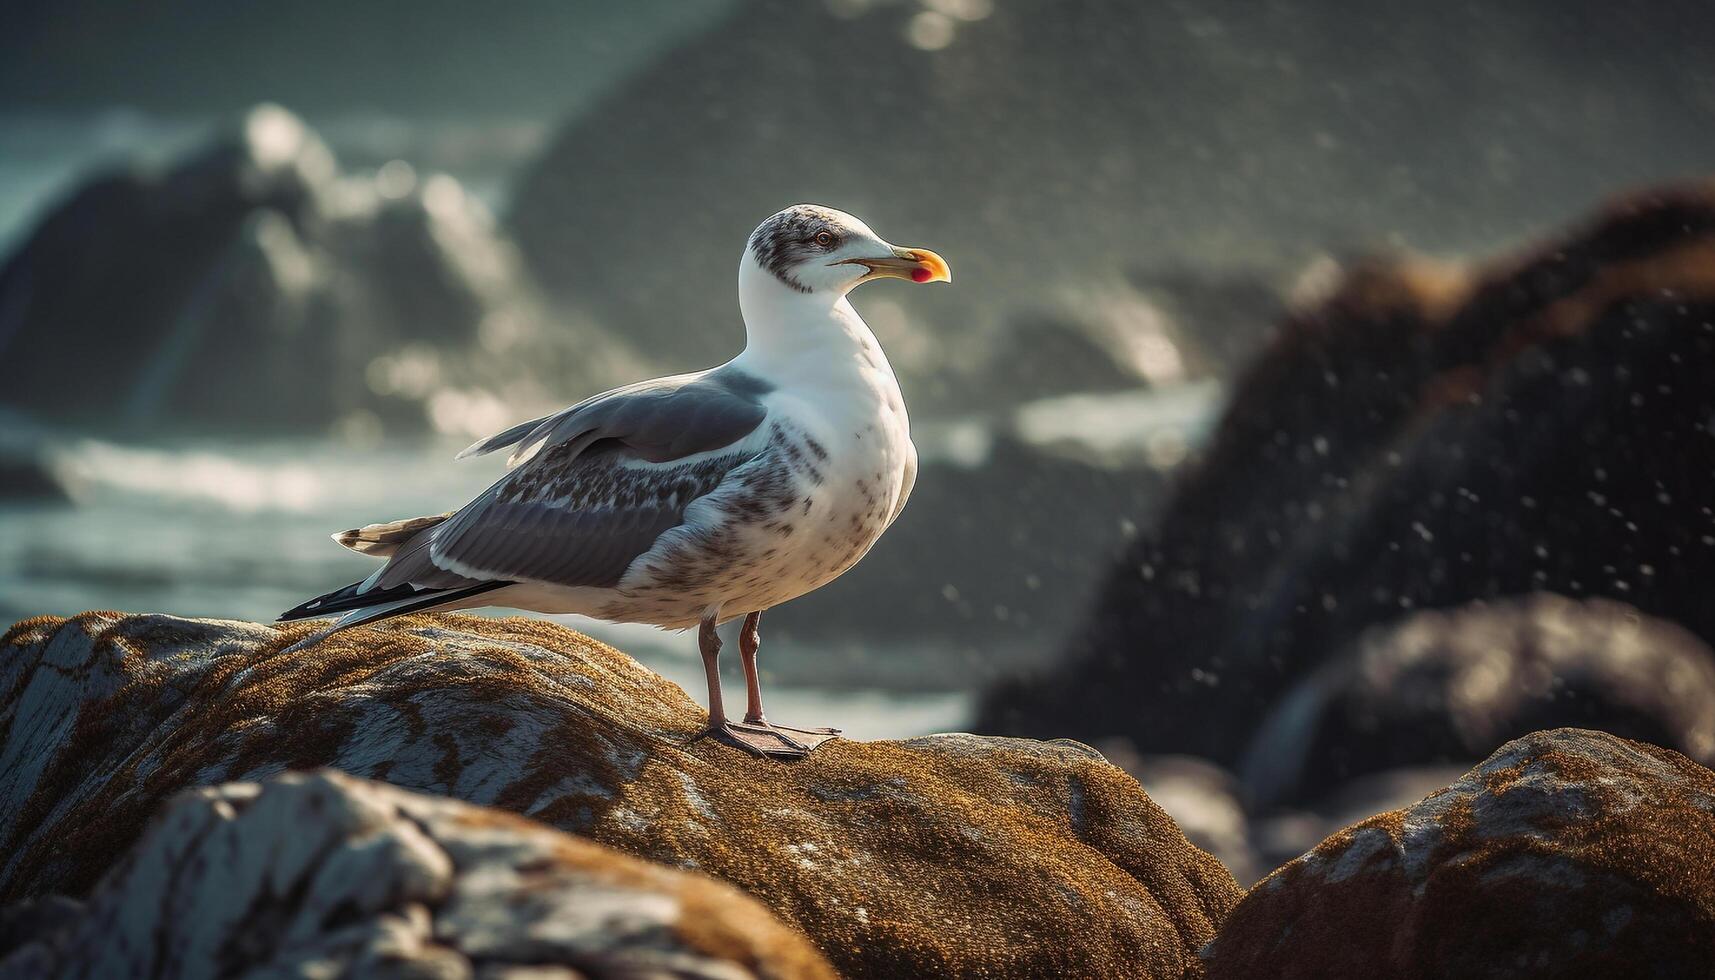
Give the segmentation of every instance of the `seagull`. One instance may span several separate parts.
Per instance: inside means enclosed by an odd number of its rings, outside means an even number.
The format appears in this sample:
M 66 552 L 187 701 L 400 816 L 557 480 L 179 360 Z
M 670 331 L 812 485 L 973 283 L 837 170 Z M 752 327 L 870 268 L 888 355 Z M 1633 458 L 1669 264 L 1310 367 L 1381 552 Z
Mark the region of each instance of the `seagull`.
M 331 626 L 286 650 L 293 653 L 344 629 L 412 612 L 494 606 L 697 630 L 710 707 L 703 736 L 765 758 L 800 758 L 838 730 L 776 726 L 764 714 L 756 663 L 762 612 L 829 583 L 859 561 L 899 515 L 915 483 L 917 456 L 899 383 L 875 336 L 847 299 L 857 285 L 883 278 L 951 282 L 949 265 L 932 250 L 892 246 L 855 217 L 831 208 L 801 203 L 770 216 L 751 234 L 739 265 L 738 297 L 747 337 L 743 352 L 717 368 L 621 386 L 480 441 L 458 454 L 460 459 L 512 448 L 506 475 L 456 512 L 360 527 L 333 536 L 343 547 L 387 562 L 366 579 L 303 603 L 278 617 L 283 622 L 340 614 Z M 722 702 L 717 626 L 743 617 L 738 642 L 749 702 L 742 722 L 728 722 Z

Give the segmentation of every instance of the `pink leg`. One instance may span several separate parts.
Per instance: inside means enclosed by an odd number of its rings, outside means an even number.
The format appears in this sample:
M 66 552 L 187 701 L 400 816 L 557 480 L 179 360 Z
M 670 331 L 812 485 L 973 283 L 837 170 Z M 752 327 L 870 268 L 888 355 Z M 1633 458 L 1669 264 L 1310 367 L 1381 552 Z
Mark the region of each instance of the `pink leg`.
M 709 723 L 711 729 L 726 722 L 722 694 L 722 688 L 718 668 L 718 660 L 722 643 L 715 630 L 714 615 L 704 616 L 698 634 L 700 652 L 704 664 L 708 691 Z
M 778 732 L 782 729 L 798 735 L 829 736 L 839 734 L 839 729 L 819 728 L 802 729 L 771 724 L 766 718 L 762 702 L 757 664 L 757 655 L 760 644 L 759 628 L 761 611 L 747 614 L 740 632 L 740 656 L 746 679 L 748 707 L 741 730 L 752 728 Z
M 740 654 L 747 685 L 748 706 L 744 721 L 751 724 L 767 724 L 762 703 L 756 660 L 760 642 L 759 629 L 761 612 L 752 612 L 745 617 L 740 634 Z
M 811 747 L 766 726 L 736 728 L 728 722 L 725 715 L 718 666 L 718 659 L 722 644 L 715 630 L 718 610 L 711 610 L 701 621 L 698 635 L 708 688 L 709 709 L 707 726 L 697 739 L 708 738 L 743 750 L 759 757 L 800 758 L 808 754 Z

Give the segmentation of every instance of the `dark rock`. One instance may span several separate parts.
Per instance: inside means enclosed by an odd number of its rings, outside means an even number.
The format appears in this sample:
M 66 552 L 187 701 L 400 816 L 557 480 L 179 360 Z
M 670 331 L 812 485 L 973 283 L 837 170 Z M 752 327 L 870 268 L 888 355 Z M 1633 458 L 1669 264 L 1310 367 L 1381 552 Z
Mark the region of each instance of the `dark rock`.
M 34 501 L 64 502 L 70 499 L 66 487 L 44 459 L 12 456 L 0 452 L 0 500 L 11 501 L 27 500 Z
M 833 741 L 796 765 L 759 760 L 695 736 L 705 714 L 677 688 L 609 647 L 540 620 L 418 616 L 349 631 L 286 658 L 278 652 L 312 629 L 94 613 L 24 621 L 0 640 L 0 897 L 15 900 L 54 891 L 82 896 L 139 836 L 145 820 L 166 798 L 187 788 L 325 765 L 415 790 L 508 809 L 641 857 L 707 873 L 739 886 L 809 937 L 845 976 L 1121 975 L 1172 978 L 1197 974 L 1196 956 L 1240 891 L 1216 860 L 1195 848 L 1130 777 L 1081 744 L 942 735 L 896 742 Z
M 1655 5 L 1618 25 L 1608 3 L 1580 0 L 1554 5 L 1436 5 L 1386 0 L 1359 17 L 1325 4 L 1091 2 L 1069 15 L 1057 4 L 765 0 L 744 5 L 567 123 L 516 194 L 508 220 L 540 280 L 651 350 L 671 351 L 678 368 L 699 368 L 729 355 L 743 339 L 735 315 L 687 326 L 683 311 L 729 295 L 740 242 L 762 217 L 795 200 L 823 201 L 864 216 L 881 234 L 942 251 L 956 270 L 956 287 L 859 293 L 855 304 L 868 316 L 891 303 L 934 353 L 910 364 L 883 337 L 915 408 L 958 404 L 936 372 L 990 342 L 989 331 L 1061 294 L 1077 315 L 1082 294 L 1142 267 L 1291 269 L 1331 244 L 1400 238 L 1435 250 L 1477 247 L 1546 223 L 1605 189 L 1706 167 L 1715 134 L 1686 124 L 1706 92 L 1707 19 L 1683 3 Z M 664 243 L 697 250 L 695 262 L 663 261 Z
M 772 610 L 764 620 L 772 636 L 789 643 L 847 649 L 851 673 L 822 678 L 869 676 L 902 665 L 885 663 L 874 651 L 889 644 L 932 643 L 954 654 L 939 666 L 947 676 L 933 679 L 922 672 L 938 665 L 911 664 L 910 683 L 937 681 L 957 687 L 968 686 L 972 677 L 995 678 L 1060 646 L 1075 627 L 1083 605 L 1131 534 L 1159 507 L 1165 474 L 1136 460 L 1080 459 L 1058 447 L 1031 444 L 1009 434 L 992 435 L 973 429 L 969 436 L 984 444 L 975 463 L 945 457 L 923 463 L 909 504 L 881 542 L 834 587 L 816 592 Z
M 834 972 L 808 942 L 737 890 L 699 875 L 650 864 L 504 812 L 416 794 L 328 771 L 191 790 L 169 802 L 83 905 L 56 899 L 53 925 L 0 961 L 0 976 L 118 977 L 236 975 L 442 977 L 528 975 L 620 980 L 645 976 L 803 980 L 832 980 Z M 36 919 L 47 903 L 25 903 Z
M 1143 752 L 1189 752 L 1235 766 L 1255 735 L 1257 720 L 1366 629 L 1414 610 L 1549 590 L 1576 598 L 1607 596 L 1687 627 L 1706 642 L 1715 637 L 1715 611 L 1702 588 L 1715 571 L 1715 440 L 1715 389 L 1705 382 L 1715 369 L 1715 192 L 1705 185 L 1638 194 L 1563 238 L 1519 258 L 1467 270 L 1405 260 L 1357 268 L 1328 301 L 1295 315 L 1238 386 L 1207 456 L 1177 489 L 1154 531 L 1139 538 L 1116 566 L 1067 666 L 1055 676 L 990 692 L 979 724 L 988 731 L 1130 737 Z
M 1134 275 L 1135 285 L 1085 288 L 1058 306 L 1035 305 L 1012 317 L 984 343 L 958 351 L 959 357 L 932 366 L 938 386 L 948 392 L 948 403 L 965 413 L 1005 409 L 1058 396 L 1127 391 L 1148 387 L 1172 388 L 1190 379 L 1229 378 L 1278 317 L 1283 304 L 1275 287 L 1262 274 L 1213 271 L 1201 275 L 1185 270 L 1162 270 Z M 912 338 L 904 337 L 901 344 L 911 351 Z
M 1507 740 L 1549 727 L 1584 726 L 1673 748 L 1706 765 L 1715 760 L 1715 653 L 1685 630 L 1609 600 L 1578 602 L 1547 594 L 1446 611 L 1426 611 L 1365 634 L 1352 651 L 1333 659 L 1287 693 L 1259 726 L 1239 771 L 1252 806 L 1313 800 L 1355 777 L 1411 765 L 1469 761 Z
M 983 348 L 988 354 L 976 369 L 971 392 L 959 391 L 956 402 L 977 410 L 1072 393 L 1125 390 L 1147 385 L 1151 380 L 1139 348 L 1151 343 L 1159 345 L 1176 364 L 1179 352 L 1158 324 L 1106 322 L 1067 311 L 1045 311 L 1015 318 L 1003 333 Z M 1137 309 L 1140 318 L 1160 320 L 1159 316 L 1140 303 Z
M 1409 806 L 1459 778 L 1468 766 L 1433 765 L 1405 767 L 1357 777 L 1297 809 L 1272 808 L 1250 815 L 1248 842 L 1263 869 L 1274 869 L 1310 850 L 1333 833 L 1383 811 Z
M 406 430 L 498 428 L 518 412 L 571 400 L 646 370 L 626 348 L 587 326 L 550 324 L 510 243 L 496 233 L 486 212 L 448 176 L 417 177 L 401 163 L 371 179 L 341 176 L 327 147 L 297 119 L 275 106 L 249 112 L 237 128 L 161 172 L 124 170 L 93 177 L 49 213 L 0 269 L 0 355 L 8 369 L 0 400 L 49 420 L 145 425 L 170 420 L 210 429 L 320 430 L 355 416 Z
M 0 502 L 66 503 L 72 500 L 79 483 L 56 462 L 52 448 L 56 438 L 54 434 L 36 424 L 26 416 L 0 409 Z
M 1195 268 L 1170 265 L 1132 270 L 1128 278 L 1159 315 L 1189 377 L 1229 378 L 1239 373 L 1268 341 L 1287 310 L 1288 293 L 1312 288 L 1326 269 L 1338 267 L 1327 256 L 1319 256 L 1298 270 L 1291 286 L 1278 282 L 1279 275 L 1271 270 L 1217 267 Z
M 16 964 L 33 963 L 46 956 L 51 947 L 63 941 L 62 937 L 81 920 L 84 909 L 83 903 L 58 895 L 50 895 L 35 899 L 29 899 L 0 908 L 0 977 L 25 973 Z M 12 955 L 32 945 L 40 944 L 42 948 L 24 953 L 13 960 Z M 40 976 L 53 972 L 46 968 L 34 971 Z
M 1203 954 L 1211 980 L 1478 977 L 1708 977 L 1715 962 L 1715 774 L 1672 751 L 1585 730 L 1561 729 L 1533 734 L 1507 744 L 1457 782 L 1414 805 L 1372 817 L 1342 831 L 1252 888 Z

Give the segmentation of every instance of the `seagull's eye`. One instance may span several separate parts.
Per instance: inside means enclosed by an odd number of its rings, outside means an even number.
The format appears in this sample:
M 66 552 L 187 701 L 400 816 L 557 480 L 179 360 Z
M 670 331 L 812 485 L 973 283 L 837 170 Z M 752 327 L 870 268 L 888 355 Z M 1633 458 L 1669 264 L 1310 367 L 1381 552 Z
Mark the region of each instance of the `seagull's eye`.
M 825 229 L 816 233 L 813 239 L 816 244 L 823 248 L 831 248 L 835 241 L 834 235 Z

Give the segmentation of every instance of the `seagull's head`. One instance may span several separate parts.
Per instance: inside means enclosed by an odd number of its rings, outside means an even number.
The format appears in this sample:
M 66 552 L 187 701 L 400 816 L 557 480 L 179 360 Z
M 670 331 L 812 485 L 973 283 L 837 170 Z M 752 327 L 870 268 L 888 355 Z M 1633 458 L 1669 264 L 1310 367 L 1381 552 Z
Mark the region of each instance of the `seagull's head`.
M 843 212 L 818 205 L 800 204 L 785 209 L 762 221 L 749 240 L 746 258 L 790 288 L 801 293 L 830 292 L 841 296 L 859 284 L 881 278 L 901 278 L 920 283 L 951 282 L 950 266 L 937 254 L 926 249 L 894 246 L 879 237 L 863 221 Z

